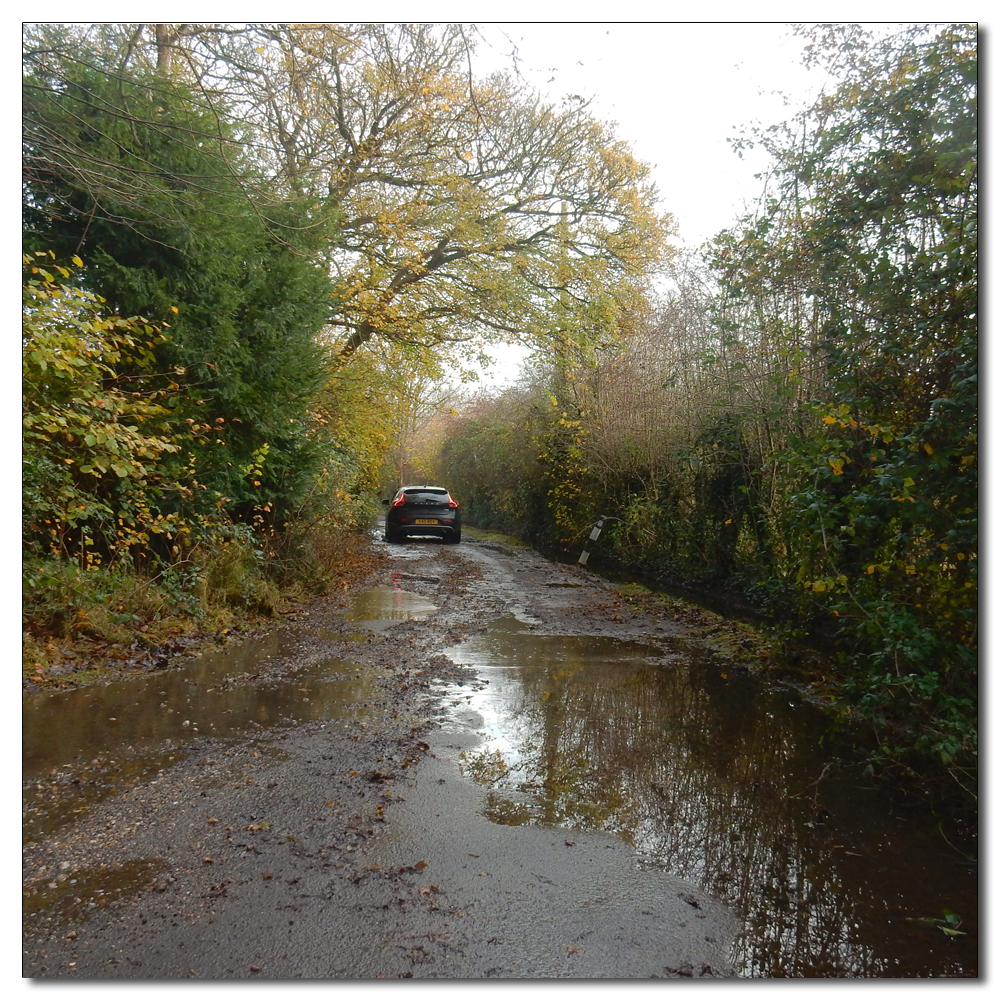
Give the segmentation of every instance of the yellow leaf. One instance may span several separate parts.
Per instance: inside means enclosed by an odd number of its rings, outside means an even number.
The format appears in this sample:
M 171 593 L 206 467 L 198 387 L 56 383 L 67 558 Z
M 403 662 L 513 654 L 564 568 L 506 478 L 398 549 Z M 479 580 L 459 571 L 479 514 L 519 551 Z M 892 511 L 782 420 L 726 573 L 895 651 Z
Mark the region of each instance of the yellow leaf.
M 934 455 L 934 448 L 928 443 L 923 443 L 923 447 L 925 451 L 928 455 Z

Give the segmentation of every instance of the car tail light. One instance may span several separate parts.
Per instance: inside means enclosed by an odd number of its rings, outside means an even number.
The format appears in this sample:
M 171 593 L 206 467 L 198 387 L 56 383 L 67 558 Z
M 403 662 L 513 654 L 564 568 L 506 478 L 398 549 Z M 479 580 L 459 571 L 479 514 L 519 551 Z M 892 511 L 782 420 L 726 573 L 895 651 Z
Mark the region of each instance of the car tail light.
M 402 495 L 392 503 L 392 507 L 397 507 L 402 506 L 405 502 L 405 495 Z
M 456 509 L 460 506 L 458 502 L 453 499 L 449 497 L 447 502 L 447 506 L 452 509 Z

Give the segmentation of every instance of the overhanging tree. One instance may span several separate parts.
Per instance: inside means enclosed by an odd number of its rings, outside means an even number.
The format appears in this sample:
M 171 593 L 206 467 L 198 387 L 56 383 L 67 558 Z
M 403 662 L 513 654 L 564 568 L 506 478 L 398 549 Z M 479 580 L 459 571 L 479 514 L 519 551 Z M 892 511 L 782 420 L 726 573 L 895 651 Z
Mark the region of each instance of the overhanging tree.
M 549 105 L 504 74 L 477 81 L 473 73 L 473 30 L 456 24 L 251 24 L 237 25 L 184 25 L 157 32 L 152 26 L 120 25 L 117 57 L 152 69 L 165 63 L 199 93 L 204 106 L 225 105 L 253 138 L 253 155 L 270 191 L 293 197 L 307 208 L 309 224 L 336 218 L 337 230 L 325 232 L 326 259 L 337 278 L 340 306 L 329 326 L 331 338 L 344 360 L 371 338 L 432 348 L 509 339 L 548 344 L 554 327 L 553 309 L 562 297 L 584 325 L 612 333 L 618 316 L 616 300 L 607 289 L 637 284 L 668 258 L 669 217 L 658 216 L 648 172 L 576 96 Z

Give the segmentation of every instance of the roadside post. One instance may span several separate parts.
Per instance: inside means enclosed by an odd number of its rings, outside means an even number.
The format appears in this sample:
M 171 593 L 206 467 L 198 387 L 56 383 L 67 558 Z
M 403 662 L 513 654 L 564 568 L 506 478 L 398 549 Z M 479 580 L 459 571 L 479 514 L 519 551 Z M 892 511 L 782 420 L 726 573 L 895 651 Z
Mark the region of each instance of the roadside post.
M 599 538 L 605 521 L 608 517 L 605 515 L 600 515 L 592 530 L 581 554 L 578 560 L 578 564 L 582 566 L 586 566 L 589 556 L 588 546 Z

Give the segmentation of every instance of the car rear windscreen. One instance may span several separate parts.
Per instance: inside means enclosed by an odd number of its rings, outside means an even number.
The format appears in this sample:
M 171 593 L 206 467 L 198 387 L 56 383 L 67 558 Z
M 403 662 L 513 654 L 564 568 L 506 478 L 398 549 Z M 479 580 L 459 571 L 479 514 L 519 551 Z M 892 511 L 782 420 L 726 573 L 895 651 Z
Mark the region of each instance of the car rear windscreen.
M 448 497 L 448 491 L 443 489 L 429 489 L 427 490 L 409 490 L 405 491 L 405 497 L 407 501 L 419 500 L 438 502 L 442 502 Z

